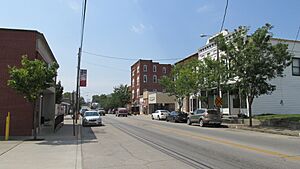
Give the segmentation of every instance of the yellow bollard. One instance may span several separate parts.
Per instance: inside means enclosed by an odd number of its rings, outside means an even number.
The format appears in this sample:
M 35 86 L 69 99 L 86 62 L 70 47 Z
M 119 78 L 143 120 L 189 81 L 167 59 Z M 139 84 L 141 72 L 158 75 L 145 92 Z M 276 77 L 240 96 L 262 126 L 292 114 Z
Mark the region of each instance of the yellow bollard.
M 10 121 L 10 112 L 8 112 L 8 114 L 6 118 L 6 122 L 5 135 L 5 141 L 7 141 L 9 137 L 9 133 Z

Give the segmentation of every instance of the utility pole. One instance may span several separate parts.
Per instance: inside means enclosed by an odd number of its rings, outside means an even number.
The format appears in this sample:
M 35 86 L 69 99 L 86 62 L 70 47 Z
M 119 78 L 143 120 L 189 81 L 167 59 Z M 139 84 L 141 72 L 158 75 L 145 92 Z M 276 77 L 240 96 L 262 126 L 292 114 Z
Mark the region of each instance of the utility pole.
M 73 116 L 75 119 L 76 124 L 77 122 L 77 116 L 79 111 L 80 93 L 80 82 L 79 84 L 80 78 L 80 67 L 82 51 L 83 42 L 84 28 L 85 22 L 86 10 L 87 0 L 84 0 L 83 4 L 82 15 L 81 32 L 81 38 L 80 45 L 78 53 L 78 60 L 77 71 L 76 88 L 76 103 L 75 110 L 73 114 Z M 73 134 L 75 137 L 75 129 L 74 131 L 75 125 L 74 120 L 73 121 Z

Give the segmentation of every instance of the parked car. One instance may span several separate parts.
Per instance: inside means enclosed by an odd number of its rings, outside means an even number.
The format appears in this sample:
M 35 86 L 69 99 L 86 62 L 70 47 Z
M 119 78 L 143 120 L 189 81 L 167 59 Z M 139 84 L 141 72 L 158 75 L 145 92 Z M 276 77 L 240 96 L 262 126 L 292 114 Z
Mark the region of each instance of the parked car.
M 152 120 L 156 119 L 159 120 L 165 120 L 167 116 L 170 112 L 167 110 L 157 110 L 150 116 L 152 116 Z
M 207 124 L 220 125 L 221 125 L 222 122 L 221 115 L 216 109 L 196 109 L 194 112 L 190 113 L 190 114 L 187 119 L 187 124 L 190 125 L 193 123 L 197 123 L 202 127 Z
M 82 115 L 83 116 L 85 112 L 91 110 L 87 107 L 84 107 L 80 109 L 80 115 Z
M 125 117 L 123 116 L 127 117 L 128 115 L 128 110 L 125 108 L 118 108 L 116 112 L 116 116 L 118 117 L 122 116 Z
M 98 111 L 100 115 L 101 116 L 105 116 L 105 112 L 106 114 L 105 110 L 101 109 L 98 110 Z
M 83 115 L 82 122 L 82 126 L 84 127 L 88 125 L 100 125 L 101 127 L 102 123 L 102 119 L 98 111 L 85 111 L 85 113 Z
M 167 115 L 166 119 L 167 123 L 169 121 L 176 122 L 174 123 L 179 122 L 186 122 L 187 120 L 187 113 L 178 111 L 173 111 Z

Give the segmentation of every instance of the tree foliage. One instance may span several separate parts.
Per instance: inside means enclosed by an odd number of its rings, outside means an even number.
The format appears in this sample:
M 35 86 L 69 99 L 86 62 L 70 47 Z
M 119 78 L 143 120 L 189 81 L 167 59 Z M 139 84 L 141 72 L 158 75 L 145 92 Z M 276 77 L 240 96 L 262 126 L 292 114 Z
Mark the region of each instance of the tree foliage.
M 248 35 L 249 28 L 245 27 L 239 27 L 232 35 L 232 39 L 226 40 L 223 36 L 220 40 L 220 49 L 224 51 L 228 60 L 229 60 L 231 72 L 231 78 L 235 79 L 236 82 L 234 86 L 240 89 L 243 94 L 247 96 L 249 105 L 250 126 L 252 125 L 251 120 L 252 111 L 251 106 L 255 97 L 266 94 L 269 94 L 276 89 L 275 85 L 269 81 L 277 77 L 281 77 L 284 75 L 283 72 L 286 67 L 290 65 L 291 61 L 291 55 L 288 51 L 288 47 L 286 44 L 278 43 L 273 45 L 270 41 L 273 35 L 270 31 L 273 27 L 269 23 L 259 28 L 252 34 Z
M 55 85 L 56 97 L 56 104 L 60 104 L 63 98 L 63 89 L 64 89 L 62 85 L 61 86 L 61 81 L 60 81 Z
M 26 55 L 22 57 L 21 66 L 20 68 L 14 67 L 16 66 L 10 67 L 9 65 L 9 70 L 10 78 L 8 81 L 8 86 L 12 87 L 14 89 L 19 93 L 23 94 L 25 99 L 29 101 L 30 102 L 34 102 L 41 93 L 44 90 L 52 86 L 54 86 L 54 79 L 56 76 L 56 71 L 58 67 L 58 64 L 54 63 L 49 66 L 44 62 L 40 60 L 35 59 L 34 61 L 28 59 Z
M 105 94 L 97 95 L 92 96 L 92 101 L 100 104 L 100 107 L 105 109 L 106 110 L 120 107 L 124 107 L 130 102 L 131 94 L 129 91 L 129 87 L 126 85 L 121 84 L 120 86 L 114 87 L 113 93 L 106 95 Z

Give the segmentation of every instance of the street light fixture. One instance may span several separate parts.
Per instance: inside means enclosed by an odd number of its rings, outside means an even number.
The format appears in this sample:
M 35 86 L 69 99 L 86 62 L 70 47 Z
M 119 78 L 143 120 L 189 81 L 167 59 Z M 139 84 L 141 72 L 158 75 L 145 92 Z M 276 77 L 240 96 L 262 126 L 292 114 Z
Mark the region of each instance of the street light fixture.
M 220 73 L 218 68 L 217 72 L 218 71 L 217 87 L 217 95 L 219 98 L 217 99 L 221 99 L 222 97 L 220 87 Z M 217 37 L 220 35 L 217 35 L 215 39 L 216 47 L 217 55 L 217 59 L 218 63 L 220 61 L 219 52 L 219 46 Z M 213 37 L 212 35 L 202 34 L 200 34 L 200 36 L 201 38 L 206 37 Z M 217 106 L 217 109 L 220 114 L 220 106 Z

